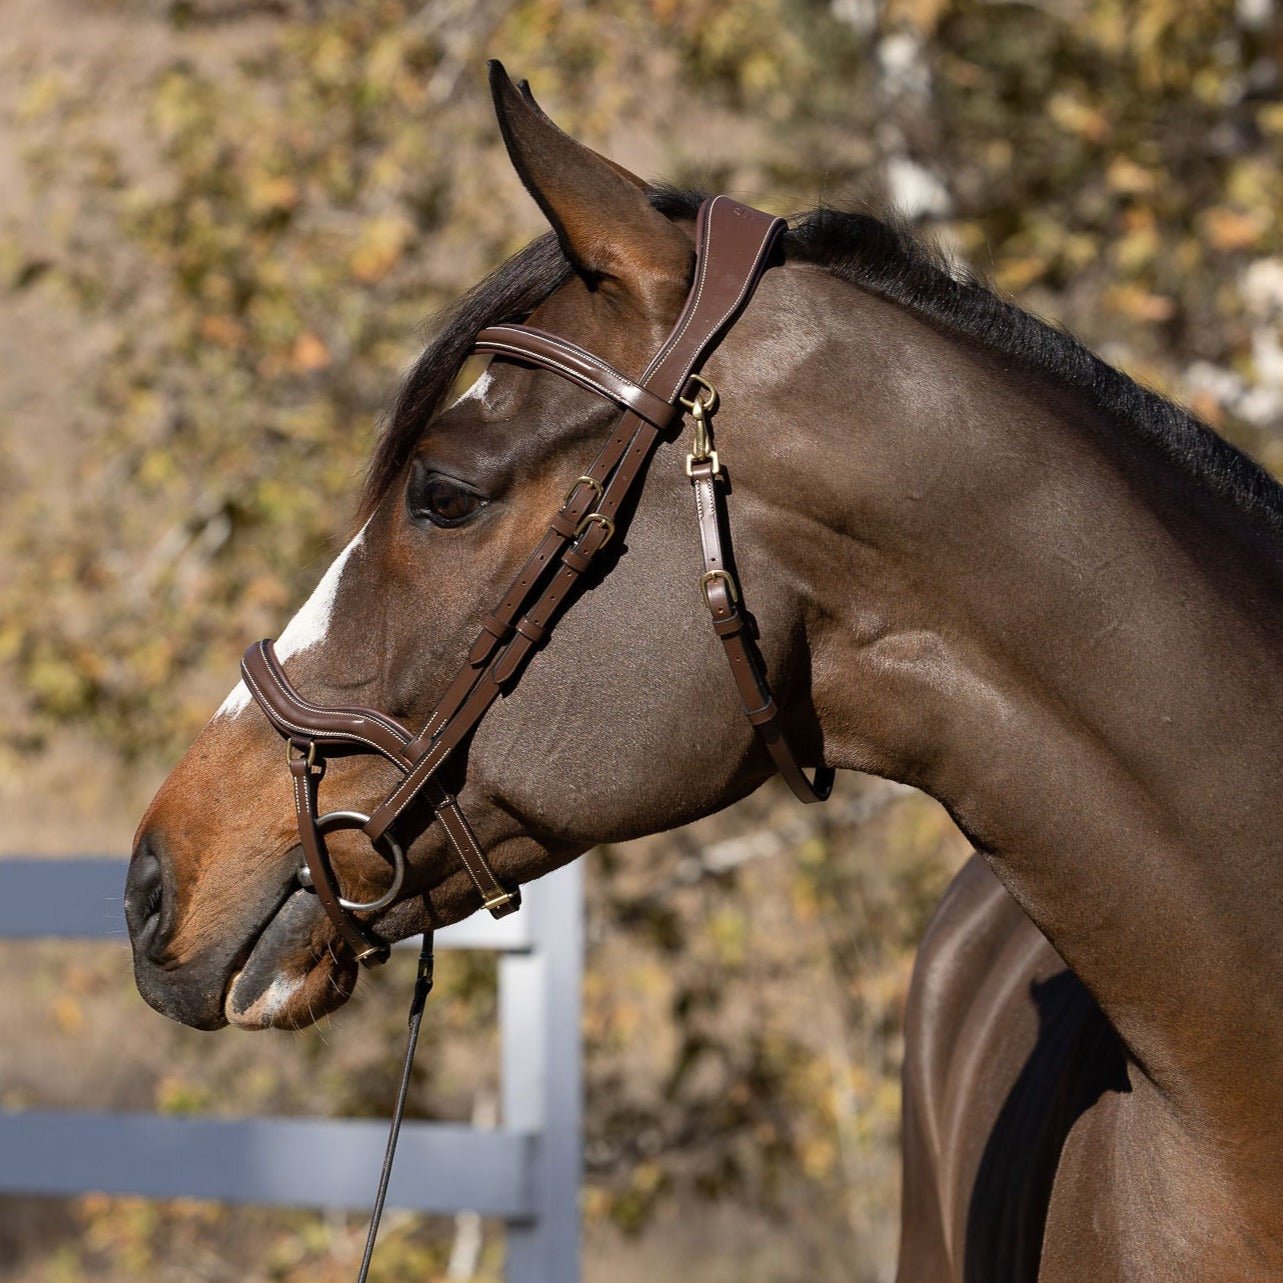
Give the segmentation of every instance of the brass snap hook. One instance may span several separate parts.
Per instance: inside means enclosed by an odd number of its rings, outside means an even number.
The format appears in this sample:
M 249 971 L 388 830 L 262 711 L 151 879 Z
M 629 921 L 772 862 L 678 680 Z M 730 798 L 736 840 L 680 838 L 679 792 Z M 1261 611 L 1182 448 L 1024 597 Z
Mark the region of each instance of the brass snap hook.
M 698 384 L 699 388 L 692 398 L 679 397 L 679 401 L 689 412 L 694 422 L 694 438 L 691 452 L 686 459 L 686 475 L 693 478 L 693 468 L 696 463 L 711 462 L 714 477 L 721 471 L 709 430 L 709 417 L 718 404 L 718 394 L 716 388 L 706 380 L 697 375 L 691 375 L 689 381 Z
M 679 397 L 679 403 L 695 416 L 710 415 L 718 405 L 719 395 L 715 386 L 701 376 L 693 374 L 688 378 L 687 387 L 691 382 L 700 386 L 693 398 Z M 700 395 L 701 390 L 705 395 Z

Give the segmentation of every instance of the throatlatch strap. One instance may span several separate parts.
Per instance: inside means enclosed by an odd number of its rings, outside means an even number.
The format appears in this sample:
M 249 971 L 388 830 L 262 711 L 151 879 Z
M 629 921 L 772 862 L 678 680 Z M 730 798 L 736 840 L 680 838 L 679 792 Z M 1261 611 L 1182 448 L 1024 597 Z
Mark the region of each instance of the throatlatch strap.
M 740 589 L 725 559 L 721 531 L 723 514 L 717 482 L 723 477 L 715 455 L 701 460 L 691 459 L 689 470 L 695 498 L 704 569 L 700 583 L 716 634 L 722 643 L 748 720 L 754 727 L 784 779 L 799 800 L 808 804 L 824 801 L 830 795 L 835 776 L 833 768 L 817 767 L 813 782 L 806 777 L 784 735 L 780 723 L 779 710 L 755 652 L 744 613 Z
M 467 668 L 453 681 L 441 705 L 406 752 L 418 756 L 414 766 L 374 812 L 364 831 L 377 841 L 451 755 L 519 671 L 549 627 L 556 611 L 613 535 L 618 511 L 638 480 L 659 437 L 659 427 L 630 408 L 625 410 L 609 442 L 587 473 L 576 481 L 548 532 L 475 641 Z M 677 402 L 704 356 L 751 297 L 777 238 L 785 228 L 785 222 L 719 195 L 701 206 L 696 226 L 697 273 L 681 317 L 640 383 L 646 391 L 667 403 L 676 415 Z M 504 342 L 521 350 L 521 358 L 555 370 L 561 355 L 548 353 L 548 336 L 527 326 L 502 326 Z M 592 359 L 597 376 L 607 366 Z

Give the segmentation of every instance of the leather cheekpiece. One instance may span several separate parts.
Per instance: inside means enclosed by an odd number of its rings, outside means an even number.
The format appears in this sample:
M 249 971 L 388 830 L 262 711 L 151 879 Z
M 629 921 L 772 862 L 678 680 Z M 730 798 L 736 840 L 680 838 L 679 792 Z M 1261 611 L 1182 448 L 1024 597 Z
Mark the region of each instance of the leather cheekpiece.
M 612 538 L 623 504 L 639 486 L 656 445 L 701 385 L 695 372 L 754 292 L 785 223 L 720 195 L 702 204 L 696 222 L 696 270 L 682 316 L 638 382 L 568 340 L 525 325 L 501 324 L 480 331 L 473 350 L 551 371 L 615 403 L 623 412 L 597 457 L 573 484 L 540 540 L 497 605 L 487 613 L 462 665 L 418 735 L 373 709 L 319 706 L 304 699 L 288 680 L 268 641 L 249 647 L 241 665 L 249 690 L 276 730 L 290 742 L 300 840 L 313 885 L 342 939 L 362 961 L 382 959 L 387 950 L 342 903 L 317 821 L 317 791 L 325 766 L 317 748 L 343 747 L 378 753 L 395 764 L 403 776 L 361 827 L 371 843 L 378 843 L 417 797 L 424 794 L 489 911 L 499 917 L 518 908 L 521 893 L 504 885 L 491 868 L 455 798 L 440 782 L 440 770 L 476 727 L 496 698 L 517 680 L 534 650 L 544 642 L 558 611 Z M 691 469 L 705 568 L 700 584 L 746 711 L 776 765 L 799 798 L 810 803 L 828 795 L 834 772 L 821 767 L 808 782 L 781 730 L 778 711 L 745 624 L 737 589 L 723 558 L 718 469 L 692 457 Z

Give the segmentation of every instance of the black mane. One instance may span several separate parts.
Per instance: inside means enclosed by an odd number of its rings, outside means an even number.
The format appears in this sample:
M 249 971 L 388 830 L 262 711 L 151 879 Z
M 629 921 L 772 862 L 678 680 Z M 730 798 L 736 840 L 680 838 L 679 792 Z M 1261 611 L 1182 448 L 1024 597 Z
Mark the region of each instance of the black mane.
M 1199 481 L 1283 537 L 1283 490 L 1265 470 L 1191 413 L 1107 364 L 1069 334 L 1002 299 L 976 277 L 950 269 L 942 257 L 896 222 L 866 213 L 819 208 L 793 219 L 783 241 L 784 259 L 822 266 L 840 278 L 903 307 L 944 328 L 1075 389 L 1094 409 L 1128 424 Z M 514 255 L 446 312 L 435 339 L 423 353 L 403 385 L 370 466 L 365 493 L 366 509 L 372 509 L 406 464 L 431 417 L 438 412 L 469 353 L 475 335 L 487 325 L 523 318 L 568 278 L 571 268 L 550 232 Z M 653 204 L 670 219 L 694 218 L 704 194 L 661 186 L 652 193 Z

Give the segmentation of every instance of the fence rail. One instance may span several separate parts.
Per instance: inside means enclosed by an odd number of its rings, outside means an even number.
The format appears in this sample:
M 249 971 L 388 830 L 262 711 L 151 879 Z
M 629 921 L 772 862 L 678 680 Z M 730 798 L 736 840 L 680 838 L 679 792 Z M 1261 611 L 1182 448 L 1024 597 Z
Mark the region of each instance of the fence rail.
M 573 864 L 524 889 L 524 908 L 499 922 L 479 914 L 437 934 L 437 947 L 497 951 L 501 1050 L 501 1125 L 490 1131 L 454 1124 L 408 1122 L 403 1129 L 388 1205 L 432 1213 L 475 1211 L 507 1222 L 507 1283 L 572 1283 L 579 1278 L 579 1195 L 582 1143 L 580 1020 L 583 942 L 581 865 Z M 0 1192 L 67 1195 L 90 1191 L 266 1204 L 364 1207 L 370 1200 L 386 1134 L 383 1122 L 348 1119 L 244 1118 L 225 1119 L 78 1112 L 0 1111 Z M 0 858 L 0 939 L 71 938 L 124 940 L 122 902 L 125 862 L 117 858 L 10 858 Z

